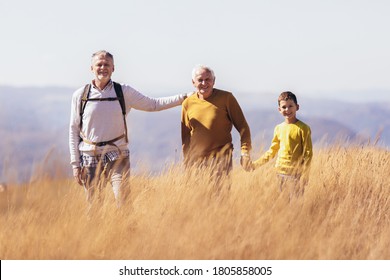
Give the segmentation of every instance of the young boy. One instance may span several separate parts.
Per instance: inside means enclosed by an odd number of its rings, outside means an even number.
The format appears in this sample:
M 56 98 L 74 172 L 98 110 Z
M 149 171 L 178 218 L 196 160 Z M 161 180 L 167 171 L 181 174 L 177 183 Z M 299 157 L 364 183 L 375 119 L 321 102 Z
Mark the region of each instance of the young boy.
M 278 109 L 285 121 L 275 127 L 272 143 L 268 151 L 263 154 L 260 158 L 252 163 L 252 168 L 255 169 L 266 163 L 278 154 L 275 167 L 279 181 L 280 189 L 289 188 L 290 196 L 303 194 L 304 186 L 308 179 L 309 169 L 313 154 L 312 150 L 311 131 L 310 127 L 301 121 L 297 119 L 296 113 L 299 109 L 299 105 L 296 96 L 291 92 L 287 91 L 280 94 L 278 100 Z

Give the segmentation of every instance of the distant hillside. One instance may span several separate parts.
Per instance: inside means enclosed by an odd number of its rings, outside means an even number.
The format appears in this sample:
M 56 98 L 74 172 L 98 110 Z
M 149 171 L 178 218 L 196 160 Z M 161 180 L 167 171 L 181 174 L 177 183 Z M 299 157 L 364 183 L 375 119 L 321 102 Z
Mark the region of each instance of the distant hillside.
M 0 164 L 0 181 L 29 180 L 32 169 L 41 169 L 48 174 L 70 174 L 68 147 L 68 127 L 71 97 L 74 89 L 54 87 L 48 88 L 24 88 L 0 87 L 0 143 L 2 160 Z M 300 98 L 301 109 L 298 113 L 299 118 L 311 126 L 315 145 L 329 144 L 336 140 L 343 139 L 366 141 L 370 138 L 374 139 L 376 134 L 381 131 L 381 145 L 390 146 L 390 110 L 388 104 L 378 103 L 351 103 L 327 100 Z M 135 171 L 141 170 L 159 171 L 167 164 L 181 161 L 180 116 L 180 107 L 165 111 L 152 113 L 132 110 L 128 118 L 132 166 Z M 267 94 L 246 94 L 236 96 L 244 111 L 251 129 L 253 139 L 254 157 L 269 146 L 275 125 L 283 121 L 276 107 L 275 96 Z M 52 166 L 43 168 L 40 163 L 51 150 L 46 161 L 50 161 L 50 157 L 56 158 L 56 166 Z M 237 132 L 233 131 L 233 136 L 237 154 L 239 143 Z

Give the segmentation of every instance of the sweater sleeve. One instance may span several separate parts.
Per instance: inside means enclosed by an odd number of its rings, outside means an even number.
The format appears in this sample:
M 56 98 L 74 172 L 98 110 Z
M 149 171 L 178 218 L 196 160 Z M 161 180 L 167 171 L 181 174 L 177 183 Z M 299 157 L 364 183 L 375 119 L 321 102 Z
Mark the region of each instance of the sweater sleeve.
M 311 136 L 311 131 L 310 127 L 307 126 L 305 130 L 303 132 L 302 142 L 303 144 L 303 156 L 302 160 L 303 168 L 304 173 L 308 173 L 313 155 L 313 150 Z
M 187 105 L 186 107 L 187 102 L 184 102 L 182 107 L 181 116 L 181 129 L 182 147 L 184 160 L 185 164 L 188 160 L 188 155 L 190 143 L 190 139 L 191 135 L 190 134 L 190 130 L 189 119 L 187 113 Z
M 241 147 L 241 153 L 249 153 L 251 150 L 251 138 L 250 129 L 242 110 L 240 106 L 235 97 L 231 94 L 228 99 L 228 113 L 231 120 L 235 128 L 236 128 L 240 135 Z
M 70 163 L 74 169 L 75 168 L 80 167 L 80 153 L 79 149 L 80 137 L 80 108 L 79 103 L 80 105 L 81 99 L 82 89 L 80 89 L 74 93 L 72 97 L 71 108 L 70 120 L 69 129 L 69 141 L 70 159 Z
M 263 165 L 268 162 L 275 157 L 279 150 L 280 146 L 280 141 L 278 137 L 278 127 L 275 127 L 274 131 L 274 135 L 269 150 L 264 153 L 260 158 L 253 162 L 253 168 L 255 169 Z

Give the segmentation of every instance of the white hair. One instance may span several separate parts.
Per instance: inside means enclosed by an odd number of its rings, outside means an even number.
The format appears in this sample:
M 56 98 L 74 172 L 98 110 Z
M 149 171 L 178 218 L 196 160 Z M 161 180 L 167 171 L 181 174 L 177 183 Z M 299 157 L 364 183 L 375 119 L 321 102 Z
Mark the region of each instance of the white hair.
M 194 67 L 192 71 L 192 79 L 195 80 L 196 75 L 199 70 L 204 70 L 208 71 L 212 76 L 214 80 L 215 78 L 214 72 L 210 67 L 203 65 L 198 65 Z

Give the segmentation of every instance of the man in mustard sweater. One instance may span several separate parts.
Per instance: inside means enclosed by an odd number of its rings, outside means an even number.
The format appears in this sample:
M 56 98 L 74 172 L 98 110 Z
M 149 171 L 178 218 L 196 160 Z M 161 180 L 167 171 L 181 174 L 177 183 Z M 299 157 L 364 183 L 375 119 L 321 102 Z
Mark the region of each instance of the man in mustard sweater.
M 232 154 L 233 148 L 231 132 L 233 126 L 237 129 L 241 138 L 241 163 L 245 170 L 249 170 L 251 162 L 249 154 L 251 149 L 251 138 L 249 126 L 239 105 L 232 93 L 214 88 L 215 80 L 215 76 L 213 71 L 210 67 L 200 65 L 194 68 L 192 72 L 192 83 L 197 90 L 183 102 L 182 107 L 181 121 L 182 125 L 182 139 L 184 162 L 187 167 L 206 167 L 211 169 L 212 175 L 216 177 L 216 182 L 228 175 L 232 169 Z
M 281 190 L 288 186 L 290 189 L 290 196 L 303 194 L 304 186 L 308 179 L 309 169 L 313 154 L 312 148 L 311 131 L 310 127 L 303 122 L 297 119 L 296 113 L 299 109 L 296 96 L 291 92 L 287 91 L 280 94 L 278 100 L 278 109 L 281 115 L 284 117 L 285 121 L 275 127 L 271 146 L 268 151 L 263 154 L 259 159 L 253 162 L 252 168 L 255 169 L 268 162 L 278 154 L 275 167 L 280 183 Z

